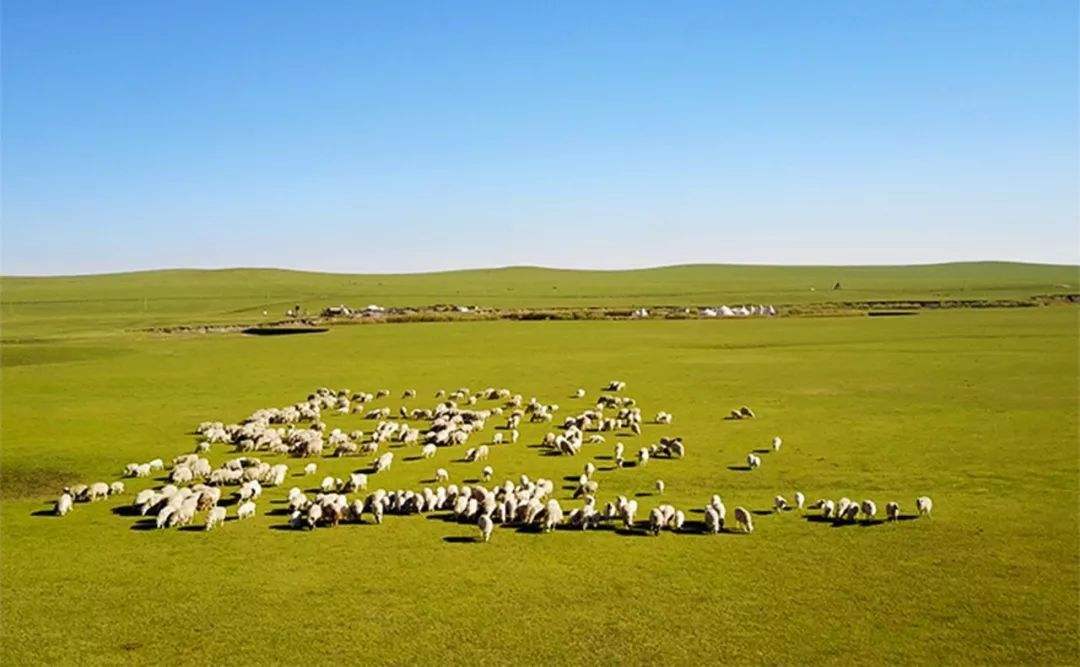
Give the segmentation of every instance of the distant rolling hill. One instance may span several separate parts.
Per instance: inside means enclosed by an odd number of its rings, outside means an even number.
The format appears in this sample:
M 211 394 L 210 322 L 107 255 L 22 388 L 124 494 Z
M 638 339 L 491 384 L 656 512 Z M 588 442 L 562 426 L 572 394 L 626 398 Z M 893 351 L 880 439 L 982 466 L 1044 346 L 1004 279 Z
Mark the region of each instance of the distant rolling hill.
M 1074 293 L 1079 289 L 1080 271 L 1077 266 L 994 262 L 966 262 L 928 265 L 892 266 L 818 266 L 686 265 L 622 271 L 577 270 L 519 267 L 412 274 L 337 274 L 270 269 L 166 270 L 81 276 L 0 278 L 0 300 L 7 339 L 16 334 L 108 331 L 123 328 L 187 322 L 243 322 L 261 319 L 263 311 L 276 318 L 295 303 L 313 311 L 330 304 L 402 306 L 447 303 L 494 306 L 547 307 L 665 305 L 707 305 L 749 303 L 805 304 L 818 302 L 919 299 L 1016 299 L 1038 294 Z

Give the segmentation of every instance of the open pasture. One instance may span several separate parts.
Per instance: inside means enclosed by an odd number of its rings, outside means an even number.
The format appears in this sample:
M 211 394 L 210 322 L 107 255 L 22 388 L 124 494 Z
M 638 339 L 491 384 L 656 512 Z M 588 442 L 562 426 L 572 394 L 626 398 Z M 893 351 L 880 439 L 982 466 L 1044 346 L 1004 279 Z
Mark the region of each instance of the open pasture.
M 333 660 L 399 662 L 836 661 L 1075 661 L 1077 657 L 1077 310 L 1069 305 L 1031 309 L 924 312 L 915 317 L 684 321 L 409 324 L 341 328 L 307 336 L 159 336 L 131 333 L 46 339 L 5 345 L 2 420 L 2 654 L 7 664 L 133 661 L 197 663 L 238 650 L 274 662 Z M 639 522 L 660 502 L 672 503 L 696 522 L 713 492 L 735 505 L 755 510 L 755 533 L 644 535 L 613 530 L 523 532 L 497 526 L 489 544 L 476 543 L 476 527 L 445 520 L 444 512 L 305 531 L 288 530 L 282 502 L 290 485 L 312 490 L 323 477 L 367 467 L 370 457 L 319 458 L 316 476 L 298 477 L 306 460 L 260 455 L 291 467 L 285 485 L 264 491 L 255 518 L 203 533 L 201 514 L 191 530 L 148 530 L 118 509 L 155 480 L 129 480 L 125 496 L 77 506 L 66 518 L 50 517 L 51 503 L 66 483 L 118 480 L 125 463 L 194 451 L 193 428 L 203 420 L 239 421 L 257 408 L 295 403 L 319 386 L 393 392 L 372 405 L 432 407 L 436 389 L 503 387 L 562 407 L 555 420 L 589 406 L 610 378 L 625 379 L 647 418 L 642 437 L 621 437 L 629 453 L 663 435 L 680 435 L 687 445 L 687 456 L 612 471 L 612 437 L 573 456 L 549 456 L 534 446 L 551 425 L 522 423 L 519 443 L 495 446 L 485 463 L 460 463 L 461 448 L 440 449 L 434 460 L 415 460 L 419 446 L 399 448 L 391 471 L 370 476 L 369 490 L 431 487 L 436 467 L 444 467 L 459 484 L 492 465 L 496 482 L 526 474 L 556 481 L 556 496 L 569 511 L 574 481 L 588 460 L 596 464 L 600 506 L 620 493 L 639 500 Z M 836 526 L 796 512 L 769 513 L 775 494 L 817 497 L 897 501 L 910 515 L 917 494 L 934 497 L 934 519 Z M 747 452 L 766 448 L 777 434 L 785 443 L 753 472 L 742 470 Z M 326 415 L 327 427 L 370 431 L 374 422 L 352 415 Z M 752 405 L 756 420 L 723 420 L 730 408 Z M 236 454 L 216 444 L 209 455 L 215 465 Z M 674 414 L 671 426 L 650 423 L 660 409 Z M 417 388 L 418 398 L 401 401 L 404 388 Z

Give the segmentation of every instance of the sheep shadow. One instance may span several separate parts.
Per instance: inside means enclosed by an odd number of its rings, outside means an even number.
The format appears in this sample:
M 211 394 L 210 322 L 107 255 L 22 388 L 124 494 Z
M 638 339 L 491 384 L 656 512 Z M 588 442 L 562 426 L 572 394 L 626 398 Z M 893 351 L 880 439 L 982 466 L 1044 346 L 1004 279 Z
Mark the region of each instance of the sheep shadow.
M 31 513 L 31 516 L 40 517 L 57 517 L 60 516 L 56 514 L 54 509 L 40 509 Z
M 749 472 L 753 469 L 749 466 L 745 465 L 733 465 L 731 466 L 727 466 L 727 469 L 731 471 L 742 472 Z
M 598 471 L 609 472 L 615 471 L 620 469 L 619 466 L 610 466 L 612 467 L 598 468 Z
M 139 531 L 151 531 L 156 529 L 156 520 L 152 518 L 138 520 L 130 526 L 130 530 Z
M 284 524 L 275 524 L 270 526 L 271 530 L 279 531 L 300 532 L 301 529 L 294 528 L 291 524 L 286 523 Z
M 470 478 L 468 479 L 464 479 L 463 478 L 462 483 L 467 484 L 478 484 L 482 481 L 478 478 Z
M 276 508 L 272 509 L 265 513 L 268 516 L 286 516 L 291 515 L 291 511 L 286 508 Z
M 477 544 L 482 542 L 478 537 L 472 536 L 445 536 L 441 539 L 446 543 L 457 544 Z
M 638 492 L 634 494 L 634 497 L 648 497 L 654 495 L 653 493 L 649 492 Z
M 579 480 L 580 476 L 575 475 L 571 474 L 572 475 L 567 475 L 562 478 L 565 481 L 572 482 L 576 482 Z
M 448 523 L 460 523 L 457 518 L 451 513 L 441 513 L 437 514 L 429 514 L 424 517 L 428 520 L 436 521 L 440 521 Z
M 593 457 L 596 460 L 612 460 L 615 458 L 611 455 L 598 455 Z
M 751 513 L 756 516 L 769 516 L 775 513 L 773 510 L 751 510 Z
M 758 448 L 760 449 L 756 449 L 752 450 L 753 453 L 758 454 L 768 454 L 772 453 L 773 450 L 766 448 Z
M 627 537 L 650 537 L 652 536 L 647 530 L 635 528 L 616 528 L 614 531 L 616 535 Z
M 181 532 L 207 532 L 205 529 L 205 525 L 186 525 L 177 529 Z
M 402 460 L 406 462 L 412 462 L 424 460 L 422 456 L 417 455 L 415 456 L 405 457 L 404 456 Z
M 122 505 L 111 508 L 111 513 L 118 516 L 131 517 L 142 516 L 139 507 L 130 504 L 126 505 Z
M 882 525 L 886 523 L 886 520 L 882 519 L 870 519 L 868 520 L 862 520 L 857 523 L 862 527 L 873 527 Z

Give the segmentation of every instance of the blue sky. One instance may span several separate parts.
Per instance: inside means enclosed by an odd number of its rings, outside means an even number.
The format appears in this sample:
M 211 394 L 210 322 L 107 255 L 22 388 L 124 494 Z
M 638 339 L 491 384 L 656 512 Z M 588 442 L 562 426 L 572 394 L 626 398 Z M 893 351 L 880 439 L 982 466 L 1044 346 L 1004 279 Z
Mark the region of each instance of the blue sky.
M 1078 263 L 1077 7 L 1075 2 L 857 2 L 851 3 L 585 2 L 59 2 L 6 0 L 3 4 L 3 212 L 1 270 L 7 274 L 79 273 L 166 267 L 271 266 L 353 272 L 392 272 L 519 264 L 612 268 L 691 262 L 875 264 L 981 259 Z

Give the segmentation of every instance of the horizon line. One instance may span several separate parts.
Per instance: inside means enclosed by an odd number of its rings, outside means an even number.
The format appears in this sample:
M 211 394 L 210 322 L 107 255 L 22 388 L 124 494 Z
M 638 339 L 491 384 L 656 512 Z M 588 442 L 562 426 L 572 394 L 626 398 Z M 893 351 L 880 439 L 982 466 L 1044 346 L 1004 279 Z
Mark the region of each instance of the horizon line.
M 326 275 L 355 276 L 415 276 L 486 271 L 502 271 L 526 269 L 566 272 L 615 273 L 681 268 L 702 267 L 763 268 L 828 268 L 832 269 L 859 268 L 908 268 L 987 264 L 1020 265 L 1080 269 L 1080 264 L 996 259 L 899 263 L 836 264 L 794 263 L 781 264 L 749 262 L 696 262 L 635 266 L 619 268 L 592 268 L 547 266 L 535 264 L 520 264 L 496 266 L 477 266 L 402 272 L 382 271 L 360 272 L 335 271 L 277 266 L 229 266 L 211 267 L 181 266 L 64 274 L 7 274 L 0 272 L 0 279 L 49 279 L 105 277 L 151 273 L 184 272 L 273 271 Z

